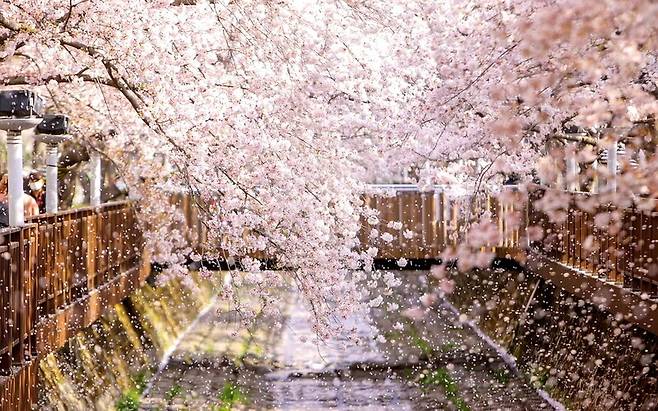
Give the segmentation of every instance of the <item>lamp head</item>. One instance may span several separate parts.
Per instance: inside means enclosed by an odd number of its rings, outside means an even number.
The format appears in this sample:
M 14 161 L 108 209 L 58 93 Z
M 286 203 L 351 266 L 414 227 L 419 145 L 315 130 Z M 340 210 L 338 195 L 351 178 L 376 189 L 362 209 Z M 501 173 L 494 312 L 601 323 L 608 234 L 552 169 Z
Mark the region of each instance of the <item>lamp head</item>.
M 38 140 L 48 144 L 58 144 L 71 138 L 69 134 L 69 125 L 70 125 L 68 116 L 60 114 L 54 115 L 46 115 L 36 128 L 36 133 Z
M 11 131 L 19 131 L 31 128 L 37 125 L 44 112 L 44 103 L 42 98 L 38 95 L 29 90 L 6 90 L 0 92 L 0 129 Z
M 54 115 L 45 115 L 42 121 L 37 125 L 36 130 L 37 134 L 60 135 L 69 134 L 69 120 L 68 116 L 60 114 Z

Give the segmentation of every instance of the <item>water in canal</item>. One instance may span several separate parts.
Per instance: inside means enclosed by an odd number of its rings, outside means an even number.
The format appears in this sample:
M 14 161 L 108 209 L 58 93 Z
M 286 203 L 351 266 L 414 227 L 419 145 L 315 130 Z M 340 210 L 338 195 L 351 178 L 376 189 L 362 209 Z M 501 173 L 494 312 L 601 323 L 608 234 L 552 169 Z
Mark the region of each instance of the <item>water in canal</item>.
M 424 321 L 414 322 L 382 308 L 372 309 L 347 320 L 360 338 L 337 338 L 319 344 L 314 338 L 308 311 L 298 296 L 290 292 L 284 320 L 263 317 L 249 330 L 241 328 L 234 315 L 219 303 L 200 318 L 185 336 L 164 367 L 155 378 L 142 403 L 143 410 L 180 410 L 319 410 L 323 409 L 366 410 L 529 410 L 553 409 L 542 398 L 507 366 L 495 350 L 479 337 L 474 330 L 459 321 L 458 317 L 445 302 L 438 302 L 436 309 Z M 403 284 L 388 301 L 399 305 L 401 309 L 416 305 L 427 287 L 424 272 L 405 272 Z

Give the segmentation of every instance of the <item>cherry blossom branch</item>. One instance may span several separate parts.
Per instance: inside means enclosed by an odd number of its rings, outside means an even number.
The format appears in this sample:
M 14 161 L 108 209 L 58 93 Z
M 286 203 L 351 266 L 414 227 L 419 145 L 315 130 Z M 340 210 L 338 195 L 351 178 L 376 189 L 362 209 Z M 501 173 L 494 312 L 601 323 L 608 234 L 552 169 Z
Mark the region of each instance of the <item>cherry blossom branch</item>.
M 79 79 L 86 82 L 90 82 L 115 87 L 115 83 L 111 79 L 79 73 L 74 74 L 62 74 L 52 75 L 34 80 L 25 76 L 17 76 L 7 77 L 2 80 L 3 85 L 31 85 L 46 84 L 51 81 L 54 81 L 58 83 L 71 83 Z
M 441 103 L 442 106 L 447 104 L 458 97 L 463 93 L 469 89 L 479 81 L 495 64 L 517 47 L 520 42 L 516 42 L 509 46 L 484 68 L 475 78 L 468 82 L 466 86 L 461 89 L 455 94 L 450 97 Z

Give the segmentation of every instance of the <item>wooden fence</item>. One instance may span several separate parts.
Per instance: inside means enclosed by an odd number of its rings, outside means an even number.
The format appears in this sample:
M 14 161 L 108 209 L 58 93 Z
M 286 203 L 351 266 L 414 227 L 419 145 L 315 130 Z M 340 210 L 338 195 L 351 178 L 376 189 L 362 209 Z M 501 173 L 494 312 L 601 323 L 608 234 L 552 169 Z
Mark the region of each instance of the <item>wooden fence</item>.
M 529 224 L 542 227 L 545 234 L 545 240 L 533 244 L 533 249 L 559 263 L 587 275 L 594 276 L 603 281 L 646 294 L 651 297 L 658 297 L 658 212 L 654 210 L 642 211 L 634 205 L 625 209 L 619 209 L 610 204 L 598 204 L 590 213 L 578 206 L 596 194 L 582 193 L 571 193 L 564 207 L 567 217 L 565 221 L 559 224 L 549 221 L 548 217 L 536 208 L 535 204 L 544 194 L 545 190 L 537 189 L 531 193 L 528 209 Z M 610 230 L 608 226 L 601 227 L 596 225 L 594 220 L 597 214 L 611 216 L 615 214 L 619 215 L 619 231 Z
M 7 229 L 0 231 L 0 235 L 3 239 L 0 249 L 0 375 L 9 375 L 14 365 L 22 366 L 35 353 L 36 345 L 34 338 L 35 322 L 36 314 L 34 300 L 34 289 L 36 282 L 30 271 L 31 267 L 31 262 L 36 254 L 36 246 L 30 241 L 36 231 L 34 226 L 29 226 L 22 229 Z
M 142 238 L 132 203 L 116 202 L 93 208 L 89 207 L 52 214 L 44 214 L 28 219 L 24 227 L 0 230 L 0 358 L 0 391 L 0 410 L 29 410 L 36 398 L 36 359 L 63 345 L 68 337 L 100 316 L 104 308 L 123 299 L 139 284 L 126 276 L 140 272 L 142 260 Z
M 640 211 L 635 205 L 621 211 L 610 205 L 600 205 L 590 213 L 577 206 L 595 194 L 583 193 L 566 193 L 567 203 L 564 207 L 567 217 L 562 224 L 553 223 L 535 206 L 545 193 L 543 189 L 534 186 L 526 205 L 516 202 L 501 202 L 490 196 L 474 200 L 467 196 L 452 195 L 440 188 L 424 193 L 413 186 L 381 186 L 390 194 L 365 196 L 366 205 L 378 211 L 378 222 L 370 225 L 364 218 L 360 238 L 363 248 L 373 244 L 379 248 L 377 259 L 439 259 L 441 254 L 447 247 L 454 246 L 465 236 L 468 219 L 487 210 L 498 226 L 499 244 L 491 244 L 491 249 L 501 256 L 514 257 L 516 251 L 529 247 L 524 233 L 527 226 L 541 226 L 545 234 L 545 239 L 535 243 L 526 251 L 543 256 L 568 268 L 613 284 L 654 297 L 658 296 L 658 211 Z M 600 213 L 610 215 L 618 213 L 621 223 L 619 231 L 613 233 L 606 227 L 597 227 L 594 223 L 595 216 Z M 392 241 L 382 241 L 383 233 L 393 235 Z M 401 230 L 390 227 L 393 222 L 401 223 Z M 373 240 L 369 234 L 376 229 L 379 237 Z M 412 235 L 409 239 L 404 235 L 407 229 Z M 590 198 L 597 205 L 598 200 Z
M 185 220 L 185 226 L 183 235 L 186 240 L 193 248 L 197 253 L 203 253 L 203 245 L 208 239 L 208 233 L 206 228 L 203 223 L 199 210 L 191 196 L 184 193 L 177 193 L 170 196 L 170 204 L 175 206 L 182 213 Z
M 202 220 L 203 216 L 193 198 L 185 193 L 175 193 L 170 196 L 170 204 L 175 206 L 182 213 L 185 220 L 185 227 L 176 226 L 175 228 L 183 230 L 182 235 L 195 252 L 201 255 L 207 263 L 211 263 L 231 259 L 237 264 L 244 255 L 233 255 L 221 248 L 222 241 L 228 241 L 227 237 L 216 232 L 210 233 Z M 252 258 L 260 260 L 265 262 L 274 263 L 274 258 L 263 251 L 255 250 L 248 250 L 246 255 Z M 248 235 L 248 230 L 244 230 L 244 235 Z M 213 243 L 214 247 L 208 247 Z
M 479 215 L 484 211 L 488 211 L 492 219 L 498 226 L 498 243 L 487 245 L 489 249 L 504 255 L 518 248 L 522 237 L 525 220 L 525 212 L 514 202 L 501 203 L 491 196 L 474 199 L 470 196 L 454 194 L 440 188 L 421 192 L 414 186 L 380 186 L 389 194 L 371 195 L 364 197 L 366 205 L 378 211 L 378 222 L 374 225 L 363 219 L 361 223 L 360 241 L 364 248 L 372 244 L 378 247 L 377 259 L 438 259 L 446 248 L 457 245 L 466 234 L 467 222 Z M 393 236 L 392 241 L 385 241 L 382 235 L 386 233 Z M 371 234 L 374 229 L 378 234 L 376 239 L 371 238 Z M 515 216 L 521 224 L 513 224 Z M 397 223 L 401 228 L 392 227 Z

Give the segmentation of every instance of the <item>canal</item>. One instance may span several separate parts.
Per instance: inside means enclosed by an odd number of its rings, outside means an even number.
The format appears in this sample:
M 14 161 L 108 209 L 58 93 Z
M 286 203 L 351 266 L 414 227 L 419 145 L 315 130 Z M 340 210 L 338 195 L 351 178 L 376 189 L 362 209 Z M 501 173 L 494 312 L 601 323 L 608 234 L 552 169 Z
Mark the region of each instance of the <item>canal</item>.
M 380 306 L 346 319 L 346 327 L 356 331 L 348 338 L 337 337 L 325 342 L 316 341 L 311 325 L 310 314 L 300 297 L 291 290 L 285 293 L 287 303 L 283 319 L 260 315 L 252 327 L 245 329 L 225 302 L 217 301 L 193 324 L 151 382 L 141 403 L 142 410 L 227 410 L 231 409 L 296 410 L 338 409 L 365 410 L 548 410 L 555 408 L 520 377 L 501 354 L 464 321 L 447 301 L 438 300 L 430 314 L 421 320 L 413 321 L 400 314 L 405 308 L 419 306 L 419 299 L 428 289 L 427 273 L 422 271 L 396 272 L 403 279 L 402 284 Z M 398 305 L 399 309 L 388 311 L 389 304 Z M 249 303 L 249 294 L 245 293 L 243 303 Z

